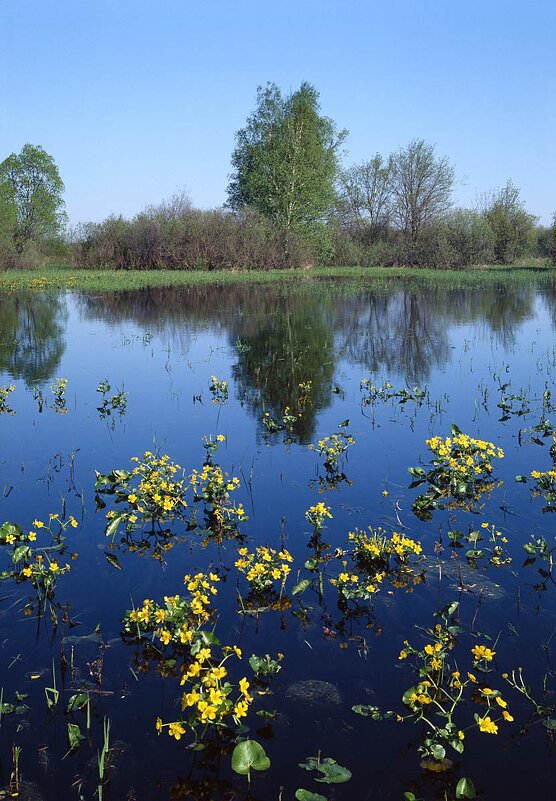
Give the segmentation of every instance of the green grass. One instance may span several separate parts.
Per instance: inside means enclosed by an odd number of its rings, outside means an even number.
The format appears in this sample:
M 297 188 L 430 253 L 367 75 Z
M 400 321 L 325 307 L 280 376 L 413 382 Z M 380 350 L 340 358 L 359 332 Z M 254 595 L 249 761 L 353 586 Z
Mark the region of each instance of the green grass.
M 160 270 L 156 271 L 83 270 L 54 266 L 38 270 L 0 270 L 0 291 L 10 291 L 30 289 L 74 289 L 104 291 L 117 291 L 166 286 L 193 286 L 207 284 L 230 284 L 275 283 L 307 286 L 315 282 L 328 283 L 333 280 L 361 285 L 386 286 L 393 281 L 450 287 L 478 285 L 486 281 L 498 283 L 535 280 L 541 282 L 552 281 L 556 275 L 556 270 L 531 262 L 509 266 L 492 266 L 461 270 L 436 270 L 421 268 L 401 268 L 317 267 L 303 270 L 185 271 Z

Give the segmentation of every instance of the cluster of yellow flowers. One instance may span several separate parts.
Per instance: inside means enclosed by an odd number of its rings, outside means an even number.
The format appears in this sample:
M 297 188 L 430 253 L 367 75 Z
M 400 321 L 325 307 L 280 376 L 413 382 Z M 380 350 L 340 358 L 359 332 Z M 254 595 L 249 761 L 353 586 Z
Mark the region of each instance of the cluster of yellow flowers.
M 229 478 L 227 474 L 217 465 L 207 464 L 203 465 L 202 471 L 193 470 L 189 482 L 194 492 L 196 500 L 202 499 L 212 504 L 222 503 L 229 498 L 229 493 L 239 488 L 240 484 L 238 477 Z
M 134 466 L 131 472 L 116 469 L 107 475 L 97 474 L 95 489 L 100 493 L 107 492 L 115 495 L 116 503 L 123 507 L 123 511 L 109 510 L 106 515 L 108 521 L 107 534 L 112 533 L 113 521 L 125 521 L 128 532 L 133 532 L 135 528 L 173 520 L 177 518 L 183 519 L 187 505 L 185 498 L 186 488 L 182 469 L 179 464 L 173 463 L 167 455 L 159 456 L 150 451 L 146 451 L 141 458 L 135 456 L 130 459 Z
M 206 529 L 211 533 L 203 540 L 205 546 L 212 537 L 220 541 L 227 536 L 236 536 L 238 523 L 247 521 L 248 517 L 242 504 L 235 505 L 230 499 L 230 493 L 241 487 L 238 477 L 230 477 L 218 466 L 207 462 L 200 471 L 194 470 L 190 478 L 189 483 L 193 489 L 195 501 L 204 503 L 207 516 Z
M 283 591 L 287 577 L 291 571 L 289 563 L 293 562 L 293 557 L 287 549 L 277 550 L 264 546 L 259 546 L 251 553 L 245 546 L 238 550 L 239 559 L 235 562 L 235 566 L 245 575 L 248 582 L 259 592 L 263 592 L 273 587 L 275 582 L 280 582 L 280 592 Z
M 376 563 L 389 565 L 392 555 L 398 563 L 407 564 L 411 555 L 419 556 L 423 550 L 419 542 L 401 533 L 394 531 L 388 536 L 382 527 L 373 528 L 369 526 L 368 533 L 357 529 L 348 533 L 348 539 L 354 544 L 354 555 L 358 563 L 362 565 Z
M 71 515 L 63 521 L 58 513 L 51 513 L 47 523 L 35 518 L 32 529 L 25 533 L 20 526 L 7 522 L 0 526 L 0 545 L 6 545 L 12 548 L 13 569 L 2 574 L 4 578 L 12 577 L 17 582 L 29 581 L 36 590 L 39 601 L 52 600 L 57 577 L 66 573 L 71 569 L 69 563 L 61 564 L 59 559 L 54 556 L 55 551 L 62 553 L 65 547 L 64 543 L 66 529 L 78 527 L 76 519 Z M 47 547 L 38 548 L 31 543 L 36 543 L 39 531 L 50 535 L 51 543 Z M 76 558 L 78 554 L 73 554 L 71 558 Z
M 253 698 L 249 691 L 250 685 L 246 677 L 241 678 L 236 686 L 228 680 L 228 671 L 225 664 L 230 657 L 242 658 L 241 650 L 237 646 L 223 647 L 221 658 L 216 658 L 211 647 L 191 648 L 192 659 L 182 672 L 181 685 L 183 686 L 189 682 L 191 686 L 181 694 L 182 720 L 165 723 L 158 717 L 155 728 L 159 734 L 167 726 L 169 735 L 178 741 L 186 732 L 188 727 L 195 732 L 199 725 L 203 726 L 205 731 L 209 725 L 226 726 L 230 717 L 238 726 L 242 718 L 246 717 Z
M 318 503 L 308 508 L 305 513 L 306 520 L 317 530 L 320 530 L 323 526 L 326 519 L 331 519 L 334 517 L 331 513 L 330 507 L 326 506 L 323 502 L 318 502 Z
M 531 472 L 531 476 L 535 481 L 535 486 L 533 496 L 541 496 L 547 501 L 548 507 L 546 508 L 553 510 L 556 506 L 556 468 L 553 468 L 547 471 L 541 471 L 535 470 Z
M 331 585 L 335 586 L 342 597 L 346 600 L 372 600 L 373 596 L 380 590 L 380 586 L 386 574 L 383 572 L 375 572 L 372 577 L 367 575 L 362 577 L 355 573 L 343 571 L 335 578 L 330 579 Z M 347 563 L 343 561 L 343 566 L 347 568 Z
M 228 382 L 224 380 L 219 380 L 215 375 L 211 376 L 211 381 L 209 385 L 209 390 L 213 397 L 212 403 L 217 404 L 223 404 L 227 402 L 228 398 Z
M 436 457 L 457 474 L 466 475 L 473 473 L 479 476 L 492 471 L 491 459 L 496 458 L 504 458 L 503 450 L 497 447 L 491 442 L 472 438 L 468 435 L 460 432 L 444 439 L 437 435 L 425 441 L 427 445 Z
M 181 469 L 180 465 L 171 462 L 169 456 L 165 455 L 158 457 L 150 451 L 145 451 L 142 462 L 138 457 L 132 457 L 131 461 L 137 463 L 131 472 L 135 476 L 140 476 L 140 480 L 136 489 L 128 494 L 127 501 L 133 511 L 127 518 L 131 523 L 135 523 L 137 519 L 137 513 L 147 519 L 151 517 L 172 519 L 174 515 L 187 506 L 184 496 L 184 482 L 183 478 L 176 481 L 174 477 Z
M 343 433 L 339 434 L 335 433 L 319 440 L 316 446 L 312 444 L 308 446 L 310 450 L 314 450 L 324 457 L 325 468 L 329 471 L 336 471 L 341 457 L 347 450 L 349 446 L 355 443 L 354 439 L 351 435 Z
M 164 645 L 191 645 L 201 628 L 211 617 L 211 597 L 217 594 L 216 585 L 220 580 L 217 574 L 211 572 L 207 574 L 200 572 L 193 576 L 187 575 L 183 578 L 190 598 L 185 598 L 179 595 L 164 597 L 164 606 L 158 605 L 151 599 L 145 599 L 141 607 L 127 612 L 123 619 L 125 633 L 140 637 L 145 633 L 154 633 Z
M 480 686 L 477 677 L 469 671 L 464 679 L 458 669 L 449 665 L 448 654 L 456 644 L 452 634 L 438 623 L 434 628 L 427 631 L 432 640 L 420 650 L 415 649 L 406 640 L 399 656 L 400 661 L 406 659 L 410 654 L 416 656 L 418 661 L 419 683 L 404 694 L 404 702 L 411 710 L 409 717 L 426 721 L 428 745 L 422 747 L 423 753 L 434 756 L 434 751 L 430 749 L 430 743 L 439 744 L 446 742 L 459 752 L 463 750 L 464 732 L 456 726 L 452 719 L 456 709 L 463 696 L 466 687 L 475 686 L 472 697 L 476 703 L 487 704 L 488 708 L 485 714 L 475 714 L 475 721 L 481 733 L 498 734 L 498 723 L 502 720 L 512 723 L 513 719 L 500 692 L 487 686 Z M 471 650 L 475 666 L 484 672 L 495 655 L 495 651 L 482 644 L 477 644 Z M 436 725 L 433 714 L 439 715 L 443 723 Z M 425 718 L 424 707 L 430 707 L 427 711 Z

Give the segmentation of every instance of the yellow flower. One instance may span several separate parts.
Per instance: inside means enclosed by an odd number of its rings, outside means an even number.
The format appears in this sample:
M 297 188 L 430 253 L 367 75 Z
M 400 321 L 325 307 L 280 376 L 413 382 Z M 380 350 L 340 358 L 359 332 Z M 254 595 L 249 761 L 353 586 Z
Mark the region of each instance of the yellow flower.
M 511 722 L 515 719 L 513 717 L 507 710 L 503 710 L 502 714 L 504 719 L 509 722 Z
M 33 522 L 33 526 L 36 528 L 43 528 L 45 524 L 44 523 L 40 521 L 35 519 Z
M 492 661 L 492 660 L 496 653 L 487 647 L 483 645 L 475 645 L 471 650 L 472 653 L 477 661 L 483 659 L 488 662 Z
M 28 540 L 31 541 L 35 541 L 37 537 L 37 536 L 36 532 L 32 531 L 30 531 L 28 535 Z
M 159 636 L 164 645 L 168 645 L 170 641 L 173 638 L 169 630 L 163 629 L 162 631 L 161 629 Z
M 128 495 L 128 499 L 127 497 L 128 502 L 133 503 L 135 503 L 137 500 L 137 495 L 133 494 Z
M 159 717 L 157 717 L 155 727 L 158 734 L 160 734 L 162 731 L 163 726 L 162 721 L 163 720 Z
M 210 658 L 211 654 L 211 652 L 209 648 L 201 648 L 195 657 L 199 664 L 203 664 L 206 660 Z
M 239 701 L 234 708 L 234 713 L 235 717 L 240 718 L 247 716 L 248 707 L 247 703 L 243 701 Z
M 30 578 L 32 575 L 32 570 L 30 566 L 26 567 L 22 570 L 22 575 L 27 578 Z
M 173 736 L 176 740 L 180 740 L 181 736 L 185 733 L 185 729 L 181 723 L 177 722 L 169 724 L 168 732 L 170 736 Z
M 59 570 L 59 566 L 57 562 L 53 561 L 50 564 L 49 568 L 51 572 L 55 573 Z
M 484 718 L 479 718 L 478 723 L 480 731 L 491 734 L 498 734 L 498 726 L 493 722 L 489 716 L 482 717 Z
M 201 696 L 198 692 L 194 690 L 190 693 L 185 693 L 182 695 L 181 706 L 182 710 L 184 710 L 188 707 L 194 706 L 199 700 Z
M 495 699 L 496 702 L 501 708 L 506 709 L 508 703 L 499 696 L 498 695 Z
M 457 733 L 458 739 L 460 740 L 464 740 L 465 736 L 465 734 L 463 731 L 459 730 Z

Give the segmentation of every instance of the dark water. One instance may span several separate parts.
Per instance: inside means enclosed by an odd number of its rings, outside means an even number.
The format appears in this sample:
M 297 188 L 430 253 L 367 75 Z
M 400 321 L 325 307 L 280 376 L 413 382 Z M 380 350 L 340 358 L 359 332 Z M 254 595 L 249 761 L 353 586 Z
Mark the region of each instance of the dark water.
M 282 670 L 271 683 L 272 693 L 256 697 L 247 721 L 251 737 L 263 743 L 273 765 L 253 778 L 252 799 L 290 801 L 300 786 L 334 799 L 399 799 L 409 789 L 419 798 L 453 798 L 455 779 L 468 775 L 484 799 L 550 798 L 555 777 L 553 738 L 525 699 L 504 685 L 500 673 L 522 665 L 533 696 L 548 708 L 555 700 L 556 586 L 537 571 L 544 563 L 524 567 L 523 543 L 535 532 L 553 542 L 555 517 L 514 476 L 551 468 L 550 437 L 535 444 L 527 430 L 549 415 L 543 408 L 543 392 L 554 389 L 556 293 L 549 285 L 499 283 L 464 289 L 354 288 L 316 284 L 297 289 L 237 286 L 155 290 L 108 294 L 0 294 L 0 387 L 15 384 L 8 401 L 16 415 L 0 414 L 0 518 L 31 529 L 33 520 L 64 509 L 80 522 L 68 536 L 68 552 L 79 553 L 56 587 L 58 626 L 47 615 L 25 614 L 29 586 L 0 582 L 0 682 L 6 703 L 18 692 L 29 694 L 25 714 L 2 716 L 0 732 L 1 786 L 9 780 L 12 742 L 22 746 L 21 773 L 45 800 L 95 797 L 103 717 L 111 719 L 112 764 L 105 799 L 227 799 L 247 797 L 247 782 L 231 771 L 229 750 L 211 747 L 195 753 L 155 729 L 155 719 L 174 720 L 179 716 L 179 679 L 157 675 L 154 660 L 145 668 L 138 646 L 125 644 L 120 636 L 122 615 L 133 603 L 183 591 L 183 574 L 211 566 L 220 573 L 217 632 L 222 642 L 239 644 L 245 655 L 283 652 Z M 237 493 L 250 519 L 240 527 L 248 543 L 280 547 L 281 530 L 296 562 L 287 589 L 303 576 L 310 530 L 304 510 L 321 499 L 333 509 L 324 537 L 333 549 L 347 546 L 347 533 L 356 526 L 406 527 L 408 534 L 421 541 L 429 565 L 439 558 L 449 563 L 441 573 L 433 568 L 412 594 L 384 590 L 360 616 L 345 614 L 326 578 L 323 600 L 313 589 L 293 598 L 289 610 L 264 612 L 257 618 L 238 614 L 235 541 L 203 548 L 193 533 L 159 561 L 125 548 L 116 551 L 122 571 L 107 562 L 103 512 L 95 513 L 94 472 L 129 467 L 131 457 L 158 448 L 190 471 L 203 465 L 202 435 L 226 435 L 215 460 L 242 483 Z M 403 712 L 400 695 L 413 683 L 410 667 L 397 659 L 404 639 L 419 643 L 418 626 L 434 626 L 434 611 L 457 599 L 462 630 L 457 646 L 462 671 L 470 668 L 470 647 L 498 639 L 492 683 L 503 690 L 515 720 L 493 737 L 468 728 L 464 754 L 449 753 L 453 771 L 437 774 L 420 769 L 420 725 L 358 717 L 350 708 L 357 703 Z M 431 521 L 420 521 L 410 510 L 419 489 L 409 489 L 408 467 L 428 459 L 425 438 L 449 434 L 450 424 L 505 449 L 494 473 L 501 482 L 478 515 L 459 510 L 434 512 Z M 489 520 L 507 537 L 512 564 L 472 571 L 459 549 L 461 571 L 455 568 L 446 531 Z M 346 429 L 355 439 L 344 467 L 346 480 L 326 489 L 321 458 L 306 447 L 350 419 Z M 68 720 L 85 727 L 84 714 L 64 711 L 71 693 L 90 686 L 94 706 L 91 737 L 66 758 Z M 319 750 L 350 769 L 354 777 L 343 785 L 320 785 L 297 764 Z M 379 386 L 427 388 L 425 403 L 386 401 L 363 407 L 360 381 L 369 376 Z M 261 421 L 265 411 L 277 418 L 298 399 L 300 382 L 313 382 L 310 398 L 293 432 L 268 435 Z M 105 379 L 128 395 L 126 414 L 100 419 L 98 384 Z M 287 688 L 309 679 L 330 683 L 327 698 L 312 703 Z M 55 377 L 67 378 L 67 414 L 55 414 L 49 387 Z M 214 405 L 208 388 L 212 374 L 229 383 L 229 402 Z M 62 700 L 48 711 L 43 688 L 52 685 L 52 660 Z M 475 707 L 467 704 L 458 714 L 462 726 L 472 726 Z M 517 395 L 506 414 L 498 405 L 503 384 L 506 396 Z M 254 714 L 259 709 L 279 711 L 271 726 Z M 47 402 L 41 413 L 32 391 L 37 386 Z M 325 568 L 330 578 L 343 568 L 334 558 Z

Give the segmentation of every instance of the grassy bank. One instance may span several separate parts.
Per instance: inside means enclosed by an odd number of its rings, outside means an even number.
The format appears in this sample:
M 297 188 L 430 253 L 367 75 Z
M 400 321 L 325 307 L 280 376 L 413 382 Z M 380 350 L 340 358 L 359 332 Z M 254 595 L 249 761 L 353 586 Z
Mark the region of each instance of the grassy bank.
M 508 266 L 492 266 L 461 270 L 437 270 L 418 268 L 399 268 L 317 267 L 305 270 L 203 271 L 173 271 L 167 270 L 149 271 L 83 270 L 61 267 L 51 267 L 40 270 L 0 270 L 0 291 L 63 289 L 77 289 L 95 291 L 116 291 L 167 286 L 193 286 L 205 284 L 242 284 L 259 283 L 308 284 L 314 281 L 326 282 L 336 280 L 361 284 L 385 284 L 395 281 L 411 282 L 449 287 L 475 285 L 486 282 L 552 281 L 556 275 L 556 271 L 548 265 L 544 266 L 532 262 Z

